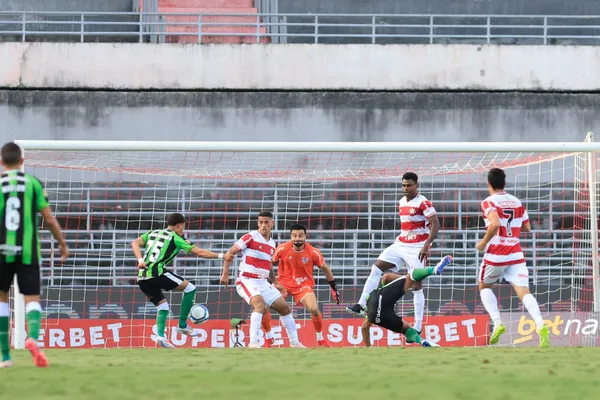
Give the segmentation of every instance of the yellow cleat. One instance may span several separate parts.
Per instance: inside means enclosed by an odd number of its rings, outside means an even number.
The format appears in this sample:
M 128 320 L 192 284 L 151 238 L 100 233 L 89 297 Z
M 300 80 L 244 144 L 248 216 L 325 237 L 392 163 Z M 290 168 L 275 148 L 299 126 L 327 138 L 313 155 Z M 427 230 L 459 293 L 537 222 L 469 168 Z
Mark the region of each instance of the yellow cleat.
M 549 334 L 549 330 L 548 326 L 544 325 L 539 329 L 539 330 L 538 334 L 540 338 L 540 348 L 546 348 L 550 346 Z
M 506 331 L 506 326 L 501 323 L 495 326 L 490 338 L 490 344 L 497 344 L 499 341 L 500 336 Z

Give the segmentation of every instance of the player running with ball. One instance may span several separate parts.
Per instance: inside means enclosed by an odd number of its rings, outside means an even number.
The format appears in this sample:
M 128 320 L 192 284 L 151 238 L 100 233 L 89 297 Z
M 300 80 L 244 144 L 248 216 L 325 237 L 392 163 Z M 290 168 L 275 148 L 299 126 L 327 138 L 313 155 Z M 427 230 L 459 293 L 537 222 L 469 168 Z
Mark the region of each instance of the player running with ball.
M 187 323 L 187 319 L 195 301 L 196 287 L 189 281 L 168 270 L 167 267 L 181 250 L 205 259 L 223 259 L 229 262 L 234 258 L 230 255 L 203 250 L 192 244 L 183 235 L 186 221 L 184 216 L 178 212 L 168 215 L 166 229 L 153 230 L 145 233 L 132 242 L 132 248 L 138 263 L 138 285 L 147 298 L 156 306 L 158 311 L 156 320 L 157 328 L 157 336 L 156 343 L 163 348 L 176 348 L 165 337 L 166 323 L 170 307 L 162 291 L 176 290 L 184 293 L 182 299 L 178 326 L 177 331 L 182 334 L 194 337 L 193 330 Z M 146 249 L 142 256 L 142 248 Z

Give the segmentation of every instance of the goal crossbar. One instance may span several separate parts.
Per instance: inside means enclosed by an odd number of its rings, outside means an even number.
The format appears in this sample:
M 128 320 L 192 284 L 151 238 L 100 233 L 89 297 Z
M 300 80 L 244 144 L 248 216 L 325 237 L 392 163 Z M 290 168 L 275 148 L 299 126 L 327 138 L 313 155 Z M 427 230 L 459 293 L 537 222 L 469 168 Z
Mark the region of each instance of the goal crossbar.
M 276 142 L 192 141 L 102 141 L 70 140 L 15 140 L 17 144 L 26 150 L 50 151 L 54 150 L 73 151 L 135 151 L 208 152 L 212 151 L 227 152 L 377 152 L 385 153 L 402 152 L 455 152 L 459 153 L 482 152 L 519 153 L 526 152 L 562 152 L 566 153 L 589 152 L 600 152 L 600 142 Z

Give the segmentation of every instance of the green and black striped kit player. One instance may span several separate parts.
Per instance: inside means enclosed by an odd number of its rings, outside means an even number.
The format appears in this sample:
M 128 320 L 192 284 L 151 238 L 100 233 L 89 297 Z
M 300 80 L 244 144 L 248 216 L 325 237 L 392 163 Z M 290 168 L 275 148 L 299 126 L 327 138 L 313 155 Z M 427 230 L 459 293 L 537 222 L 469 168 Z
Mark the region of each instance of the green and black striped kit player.
M 39 180 L 33 176 L 16 170 L 8 170 L 1 175 L 0 184 L 2 191 L 0 198 L 0 290 L 9 292 L 15 273 L 18 279 L 20 292 L 25 295 L 40 295 L 40 263 L 41 259 L 40 242 L 38 227 L 38 212 L 49 206 L 47 196 L 43 187 Z M 0 347 L 2 351 L 3 361 L 10 360 L 9 334 L 9 316 L 0 316 Z M 41 310 L 33 309 L 27 312 L 28 337 L 38 341 L 41 317 Z

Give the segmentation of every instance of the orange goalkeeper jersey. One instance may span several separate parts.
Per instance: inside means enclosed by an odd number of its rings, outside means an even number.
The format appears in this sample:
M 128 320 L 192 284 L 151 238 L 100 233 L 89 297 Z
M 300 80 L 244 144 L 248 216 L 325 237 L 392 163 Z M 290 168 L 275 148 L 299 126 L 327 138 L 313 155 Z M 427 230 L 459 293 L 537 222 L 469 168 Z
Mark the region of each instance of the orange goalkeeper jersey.
M 277 247 L 274 255 L 273 260 L 279 262 L 278 269 L 278 280 L 286 289 L 307 286 L 313 287 L 315 283 L 313 275 L 313 268 L 322 266 L 325 262 L 323 257 L 320 251 L 306 242 L 304 249 L 300 251 L 295 251 L 293 247 L 293 242 L 289 241 Z

